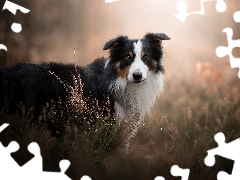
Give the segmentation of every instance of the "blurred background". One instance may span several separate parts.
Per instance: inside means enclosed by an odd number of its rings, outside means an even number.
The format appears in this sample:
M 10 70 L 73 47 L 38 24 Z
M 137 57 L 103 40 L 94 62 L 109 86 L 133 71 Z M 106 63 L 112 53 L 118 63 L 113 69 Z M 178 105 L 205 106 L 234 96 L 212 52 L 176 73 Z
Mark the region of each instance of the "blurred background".
M 56 1 L 42 0 L 37 1 L 21 0 L 13 0 L 13 2 L 31 10 L 30 13 L 24 14 L 19 11 L 14 15 L 7 10 L 1 11 L 0 26 L 0 43 L 5 44 L 9 51 L 0 50 L 0 67 L 12 65 L 19 62 L 39 63 L 52 61 L 68 63 L 74 63 L 73 51 L 76 50 L 76 63 L 80 65 L 85 65 L 91 62 L 97 57 L 108 56 L 108 52 L 102 50 L 105 42 L 119 35 L 126 35 L 130 38 L 141 38 L 148 32 L 161 32 L 167 34 L 172 40 L 164 42 L 164 47 L 166 54 L 163 61 L 166 71 L 166 76 L 167 80 L 172 80 L 172 78 L 190 78 L 189 72 L 196 71 L 200 73 L 203 64 L 196 65 L 196 63 L 209 62 L 205 66 L 209 65 L 215 67 L 211 73 L 221 73 L 213 77 L 215 83 L 225 78 L 229 78 L 237 79 L 237 75 L 238 69 L 230 69 L 229 58 L 227 56 L 219 60 L 215 53 L 215 49 L 219 46 L 227 46 L 227 41 L 226 34 L 221 32 L 225 28 L 230 26 L 233 30 L 233 39 L 240 39 L 240 24 L 235 23 L 233 19 L 233 13 L 240 9 L 240 5 L 237 0 L 226 0 L 227 10 L 222 13 L 216 11 L 215 6 L 217 1 L 213 0 L 204 2 L 205 15 L 189 15 L 184 23 L 178 20 L 173 14 L 178 14 L 176 6 L 177 0 L 152 0 L 147 2 L 143 0 L 123 0 L 111 3 L 105 3 L 103 0 L 95 2 L 80 0 L 71 0 L 67 1 L 61 0 Z M 195 1 L 187 0 L 188 7 L 187 12 L 199 11 L 201 8 L 200 0 Z M 13 22 L 21 23 L 23 29 L 21 33 L 15 33 L 10 29 Z M 233 53 L 234 57 L 239 58 L 240 54 L 239 48 L 234 48 Z M 4 0 L 0 5 L 3 6 Z
M 102 0 L 95 1 L 77 0 L 60 0 L 56 1 L 44 0 L 33 1 L 27 0 L 12 0 L 12 2 L 31 10 L 27 15 L 18 11 L 15 16 L 5 9 L 0 14 L 0 43 L 7 45 L 8 51 L 0 50 L 0 67 L 9 66 L 19 62 L 36 63 L 53 61 L 67 63 L 74 63 L 73 51 L 76 50 L 76 63 L 81 66 L 92 62 L 97 57 L 108 56 L 108 52 L 102 50 L 105 42 L 119 35 L 126 35 L 130 38 L 141 38 L 148 32 L 158 32 L 167 34 L 172 40 L 163 42 L 165 53 L 163 58 L 166 80 L 165 88 L 146 123 L 139 133 L 133 144 L 132 149 L 139 165 L 147 162 L 149 166 L 148 170 L 134 164 L 137 173 L 143 172 L 146 177 L 151 173 L 152 179 L 159 173 L 164 174 L 163 170 L 159 171 L 155 169 L 169 169 L 170 165 L 175 163 L 184 167 L 191 167 L 196 170 L 196 175 L 201 169 L 203 173 L 210 171 L 202 168 L 202 161 L 207 149 L 217 146 L 212 140 L 215 133 L 221 131 L 225 133 L 228 141 L 239 137 L 240 119 L 240 81 L 237 75 L 239 70 L 230 68 L 229 56 L 218 58 L 214 50 L 219 46 L 228 46 L 226 34 L 221 31 L 227 27 L 233 28 L 233 39 L 240 39 L 240 23 L 236 23 L 233 18 L 233 13 L 240 10 L 239 0 L 225 0 L 227 7 L 226 11 L 222 13 L 215 11 L 216 0 L 204 2 L 205 14 L 189 15 L 184 23 L 178 20 L 173 14 L 178 14 L 176 6 L 177 0 L 122 0 L 112 3 L 106 3 Z M 199 11 L 201 9 L 200 0 L 186 0 L 188 7 L 187 12 Z M 14 22 L 21 23 L 23 28 L 21 33 L 13 33 L 10 26 Z M 119 167 L 109 159 L 106 169 L 114 174 L 114 169 Z M 240 48 L 234 48 L 232 52 L 235 58 L 240 58 Z M 151 160 L 149 163 L 149 157 L 159 157 Z M 189 158 L 183 158 L 183 154 L 187 154 Z M 162 161 L 161 165 L 157 164 L 157 160 Z M 0 2 L 0 7 L 3 7 L 4 2 Z M 147 133 L 152 127 L 151 134 Z M 132 166 L 136 161 L 131 161 Z M 164 175 L 169 176 L 169 172 Z M 200 150 L 204 149 L 204 153 Z
M 221 31 L 226 27 L 230 27 L 234 30 L 233 39 L 239 38 L 239 24 L 235 23 L 233 19 L 233 12 L 239 10 L 240 6 L 237 0 L 225 0 L 228 9 L 222 13 L 217 12 L 215 8 L 216 0 L 204 2 L 205 11 L 205 15 L 194 15 L 188 16 L 184 24 L 173 15 L 178 13 L 176 6 L 177 0 L 152 0 L 147 2 L 143 0 L 123 0 L 112 3 L 105 3 L 104 0 L 93 2 L 80 0 L 58 1 L 40 0 L 35 2 L 27 0 L 13 0 L 13 2 L 31 10 L 29 14 L 23 14 L 19 10 L 15 16 L 6 10 L 1 12 L 0 25 L 0 42 L 6 45 L 9 49 L 7 53 L 1 50 L 1 66 L 11 65 L 18 62 L 27 62 L 38 63 L 48 61 L 69 62 L 73 62 L 73 50 L 76 50 L 77 63 L 81 65 L 87 64 L 100 56 L 108 56 L 107 52 L 102 50 L 105 42 L 119 35 L 126 35 L 130 38 L 141 38 L 148 32 L 161 32 L 165 33 L 172 38 L 170 42 L 164 42 L 167 55 L 164 59 L 164 63 L 167 69 L 167 73 L 179 71 L 174 68 L 187 68 L 198 61 L 202 61 L 213 62 L 217 67 L 229 63 L 226 59 L 218 59 L 215 54 L 216 47 L 222 45 L 227 45 L 227 40 L 225 34 Z M 198 11 L 201 9 L 200 0 L 193 1 L 188 0 L 188 12 Z M 13 32 L 10 27 L 13 22 L 21 23 L 23 28 L 22 32 L 17 34 Z M 233 55 L 240 56 L 239 51 L 235 50 Z M 0 5 L 3 6 L 4 0 Z

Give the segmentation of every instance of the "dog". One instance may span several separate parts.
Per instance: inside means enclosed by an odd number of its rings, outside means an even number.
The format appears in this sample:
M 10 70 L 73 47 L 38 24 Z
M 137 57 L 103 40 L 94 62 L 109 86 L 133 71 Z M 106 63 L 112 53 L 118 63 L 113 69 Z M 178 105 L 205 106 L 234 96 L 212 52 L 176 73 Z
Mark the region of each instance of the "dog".
M 141 126 L 146 116 L 154 104 L 159 94 L 163 89 L 164 81 L 164 69 L 162 63 L 163 48 L 162 47 L 162 40 L 171 40 L 168 36 L 162 33 L 152 34 L 154 33 L 148 33 L 141 39 L 128 40 L 128 37 L 121 36 L 110 41 L 105 44 L 104 49 L 110 49 L 110 56 L 106 63 L 104 68 L 108 78 L 115 76 L 115 78 L 109 81 L 108 89 L 114 97 L 115 108 L 117 119 L 134 119 L 137 115 L 137 121 L 134 121 L 133 127 L 131 127 L 131 131 L 127 137 L 125 148 L 125 153 L 128 154 L 130 139 L 136 135 L 139 127 Z M 110 73 L 114 68 L 116 72 Z
M 56 101 L 61 100 L 62 102 L 67 101 L 67 97 L 68 93 L 60 81 L 73 85 L 72 75 L 80 74 L 81 82 L 83 85 L 83 97 L 91 97 L 96 100 L 101 106 L 108 98 L 110 111 L 116 118 L 119 122 L 125 119 L 137 118 L 138 119 L 128 136 L 126 142 L 126 154 L 128 152 L 130 139 L 135 136 L 139 128 L 155 102 L 159 93 L 163 90 L 164 82 L 164 69 L 162 63 L 163 50 L 162 41 L 171 39 L 165 34 L 161 33 L 148 33 L 141 39 L 130 39 L 126 36 L 119 36 L 109 41 L 104 45 L 103 50 L 109 50 L 109 58 L 98 58 L 90 64 L 83 66 L 76 66 L 73 64 L 63 64 L 54 62 L 38 64 L 19 64 L 9 67 L 1 68 L 0 73 L 0 83 L 8 82 L 13 89 L 13 94 L 11 98 L 10 107 L 11 113 L 16 112 L 16 104 L 21 101 L 25 104 L 27 109 L 33 108 L 36 112 L 35 115 L 37 116 L 40 108 L 51 100 Z M 1 95 L 4 88 L 1 88 Z

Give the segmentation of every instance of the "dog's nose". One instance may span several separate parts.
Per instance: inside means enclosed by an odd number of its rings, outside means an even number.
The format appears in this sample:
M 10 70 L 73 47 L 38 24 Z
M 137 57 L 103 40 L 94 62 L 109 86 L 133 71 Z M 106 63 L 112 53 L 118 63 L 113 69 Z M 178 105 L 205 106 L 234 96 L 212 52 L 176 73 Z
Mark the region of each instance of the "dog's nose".
M 142 73 L 139 71 L 137 71 L 133 73 L 133 79 L 136 81 L 138 81 L 142 79 Z

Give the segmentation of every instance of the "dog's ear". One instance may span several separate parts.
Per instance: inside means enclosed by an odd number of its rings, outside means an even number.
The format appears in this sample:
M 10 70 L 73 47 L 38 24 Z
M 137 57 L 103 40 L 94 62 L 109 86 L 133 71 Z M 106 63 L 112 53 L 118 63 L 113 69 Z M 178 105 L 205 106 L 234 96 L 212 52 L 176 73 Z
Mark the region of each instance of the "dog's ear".
M 121 47 L 128 38 L 127 36 L 120 36 L 118 37 L 113 39 L 109 41 L 104 45 L 103 50 L 111 49 L 109 50 L 111 51 L 117 48 L 117 47 Z
M 170 39 L 166 34 L 162 33 L 147 33 L 144 37 L 145 39 L 149 39 L 150 41 L 151 42 L 160 47 L 161 47 L 161 44 L 162 40 L 170 40 Z

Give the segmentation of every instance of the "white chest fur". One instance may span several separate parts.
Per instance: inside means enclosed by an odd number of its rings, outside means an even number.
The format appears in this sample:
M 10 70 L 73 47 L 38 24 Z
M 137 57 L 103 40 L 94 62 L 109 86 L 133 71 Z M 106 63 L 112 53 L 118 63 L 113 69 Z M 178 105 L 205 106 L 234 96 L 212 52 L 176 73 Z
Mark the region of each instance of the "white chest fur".
M 116 111 L 116 117 L 119 121 L 124 120 L 128 120 L 133 123 L 130 124 L 131 131 L 128 136 L 127 141 L 127 150 L 129 145 L 129 140 L 137 134 L 138 129 L 144 121 L 146 116 L 150 111 L 154 104 L 159 94 L 163 89 L 164 82 L 163 81 L 164 77 L 161 72 L 157 74 L 153 73 L 154 72 L 149 71 L 147 77 L 145 81 L 141 83 L 134 83 L 126 81 L 122 79 L 118 79 L 111 87 L 114 88 L 115 92 L 116 104 L 115 103 Z
M 129 82 L 124 82 L 120 80 L 117 81 L 115 85 L 116 103 L 116 115 L 121 118 L 130 118 L 135 115 L 138 115 L 140 119 L 144 120 L 145 116 L 147 115 L 154 104 L 159 94 L 163 89 L 163 75 L 162 73 L 154 74 L 151 72 L 147 72 L 149 73 L 147 79 L 143 82 L 141 84 Z

